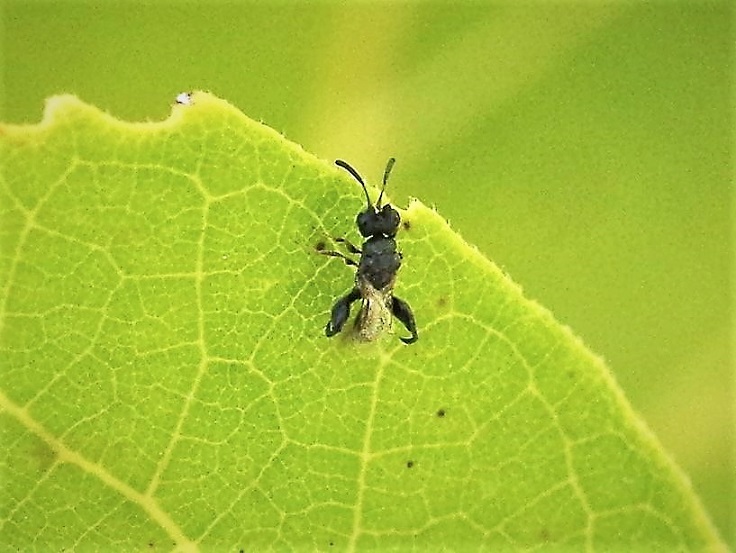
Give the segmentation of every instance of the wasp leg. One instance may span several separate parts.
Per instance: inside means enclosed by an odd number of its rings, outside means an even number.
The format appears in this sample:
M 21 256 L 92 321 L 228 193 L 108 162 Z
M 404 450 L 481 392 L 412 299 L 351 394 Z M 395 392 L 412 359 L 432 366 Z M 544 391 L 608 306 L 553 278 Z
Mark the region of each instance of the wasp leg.
M 353 244 L 345 238 L 341 237 L 338 237 L 333 239 L 336 240 L 334 241 L 344 244 L 348 252 L 354 254 L 362 254 L 362 250 Z
M 358 263 L 344 254 L 340 252 L 331 250 L 322 250 L 318 251 L 319 254 L 333 257 L 337 257 L 342 259 L 346 265 L 354 266 L 358 267 Z
M 359 289 L 355 286 L 348 294 L 337 300 L 332 309 L 330 321 L 327 324 L 325 328 L 325 333 L 327 337 L 333 336 L 341 331 L 350 314 L 350 305 L 361 297 Z
M 411 337 L 407 338 L 400 337 L 401 341 L 407 344 L 415 343 L 418 339 L 418 334 L 415 319 L 412 310 L 406 302 L 394 296 L 392 300 L 392 312 L 395 317 L 400 320 L 411 334 Z

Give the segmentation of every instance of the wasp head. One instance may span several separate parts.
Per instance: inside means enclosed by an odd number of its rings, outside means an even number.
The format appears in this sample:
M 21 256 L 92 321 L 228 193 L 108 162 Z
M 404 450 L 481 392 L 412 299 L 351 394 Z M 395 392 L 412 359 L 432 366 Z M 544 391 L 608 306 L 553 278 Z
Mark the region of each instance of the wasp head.
M 368 237 L 376 235 L 383 235 L 390 238 L 394 237 L 397 233 L 400 222 L 400 217 L 398 212 L 389 204 L 385 204 L 380 209 L 372 206 L 358 214 L 356 221 L 360 234 L 364 237 Z
M 341 160 L 336 160 L 336 164 L 349 172 L 361 185 L 365 193 L 367 202 L 367 208 L 359 213 L 356 219 L 356 223 L 360 232 L 363 237 L 368 237 L 378 235 L 383 235 L 387 237 L 392 238 L 396 235 L 400 224 L 400 217 L 398 212 L 389 204 L 381 205 L 382 198 L 390 172 L 395 162 L 395 158 L 389 158 L 384 174 L 382 190 L 375 205 L 372 205 L 365 183 L 357 172 L 348 163 Z

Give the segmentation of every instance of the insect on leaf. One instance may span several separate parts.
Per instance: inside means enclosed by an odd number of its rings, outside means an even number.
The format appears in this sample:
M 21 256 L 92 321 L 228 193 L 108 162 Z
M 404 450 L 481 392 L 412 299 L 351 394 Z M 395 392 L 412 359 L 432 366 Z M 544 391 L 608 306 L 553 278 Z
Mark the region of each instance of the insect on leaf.
M 441 216 L 416 201 L 400 212 L 403 223 L 396 240 L 404 255 L 395 290 L 414 310 L 422 339 L 408 347 L 393 336 L 360 345 L 344 334 L 327 339 L 323 331 L 332 302 L 353 285 L 354 269 L 315 251 L 337 235 L 359 240 L 353 221 L 366 200 L 360 186 L 331 163 L 320 161 L 214 96 L 196 92 L 161 123 L 125 124 L 70 96 L 51 99 L 40 125 L 0 127 L 0 413 L 3 450 L 0 543 L 12 550 L 91 550 L 258 551 L 271 549 L 336 550 L 538 550 L 715 551 L 724 549 L 686 480 L 632 411 L 601 361 L 543 308 L 525 298 L 517 285 L 449 228 Z

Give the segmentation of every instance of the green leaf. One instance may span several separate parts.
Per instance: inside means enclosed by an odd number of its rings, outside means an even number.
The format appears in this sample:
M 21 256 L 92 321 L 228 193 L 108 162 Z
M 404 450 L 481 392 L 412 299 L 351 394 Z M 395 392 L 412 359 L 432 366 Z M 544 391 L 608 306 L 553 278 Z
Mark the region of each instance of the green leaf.
M 0 290 L 0 410 L 3 453 L 0 543 L 10 550 L 118 550 L 411 549 L 719 551 L 725 549 L 686 481 L 627 404 L 603 363 L 492 264 L 455 234 L 438 214 L 414 200 L 404 212 L 398 242 L 404 257 L 395 292 L 411 304 L 419 323 L 420 341 L 408 347 L 399 342 L 400 325 L 373 344 L 356 343 L 347 331 L 329 340 L 323 333 L 333 301 L 352 287 L 353 269 L 315 251 L 337 235 L 359 241 L 353 219 L 365 200 L 356 182 L 213 96 L 197 92 L 191 105 L 176 105 L 170 118 L 162 123 L 124 124 L 69 96 L 51 99 L 41 125 L 0 127 Z M 392 178 L 401 179 L 400 159 Z

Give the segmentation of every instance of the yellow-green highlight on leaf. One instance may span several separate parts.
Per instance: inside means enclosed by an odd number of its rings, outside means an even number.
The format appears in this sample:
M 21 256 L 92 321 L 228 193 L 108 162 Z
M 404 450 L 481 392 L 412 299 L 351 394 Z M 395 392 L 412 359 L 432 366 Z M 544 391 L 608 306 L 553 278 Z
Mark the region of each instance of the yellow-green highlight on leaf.
M 395 291 L 412 305 L 419 323 L 420 341 L 405 347 L 394 333 L 372 344 L 358 344 L 344 333 L 328 340 L 323 333 L 333 301 L 351 287 L 354 270 L 315 251 L 338 235 L 359 241 L 353 219 L 363 205 L 362 191 L 350 178 L 210 94 L 195 93 L 192 105 L 174 105 L 171 118 L 159 123 L 123 123 L 69 96 L 50 99 L 43 122 L 33 126 L 0 126 L 0 410 L 3 451 L 0 541 L 7 550 L 170 550 L 174 551 L 365 550 L 721 551 L 725 549 L 685 479 L 628 406 L 603 363 L 492 264 L 455 234 L 438 214 L 414 200 L 401 214 L 405 224 L 397 239 L 404 256 Z

